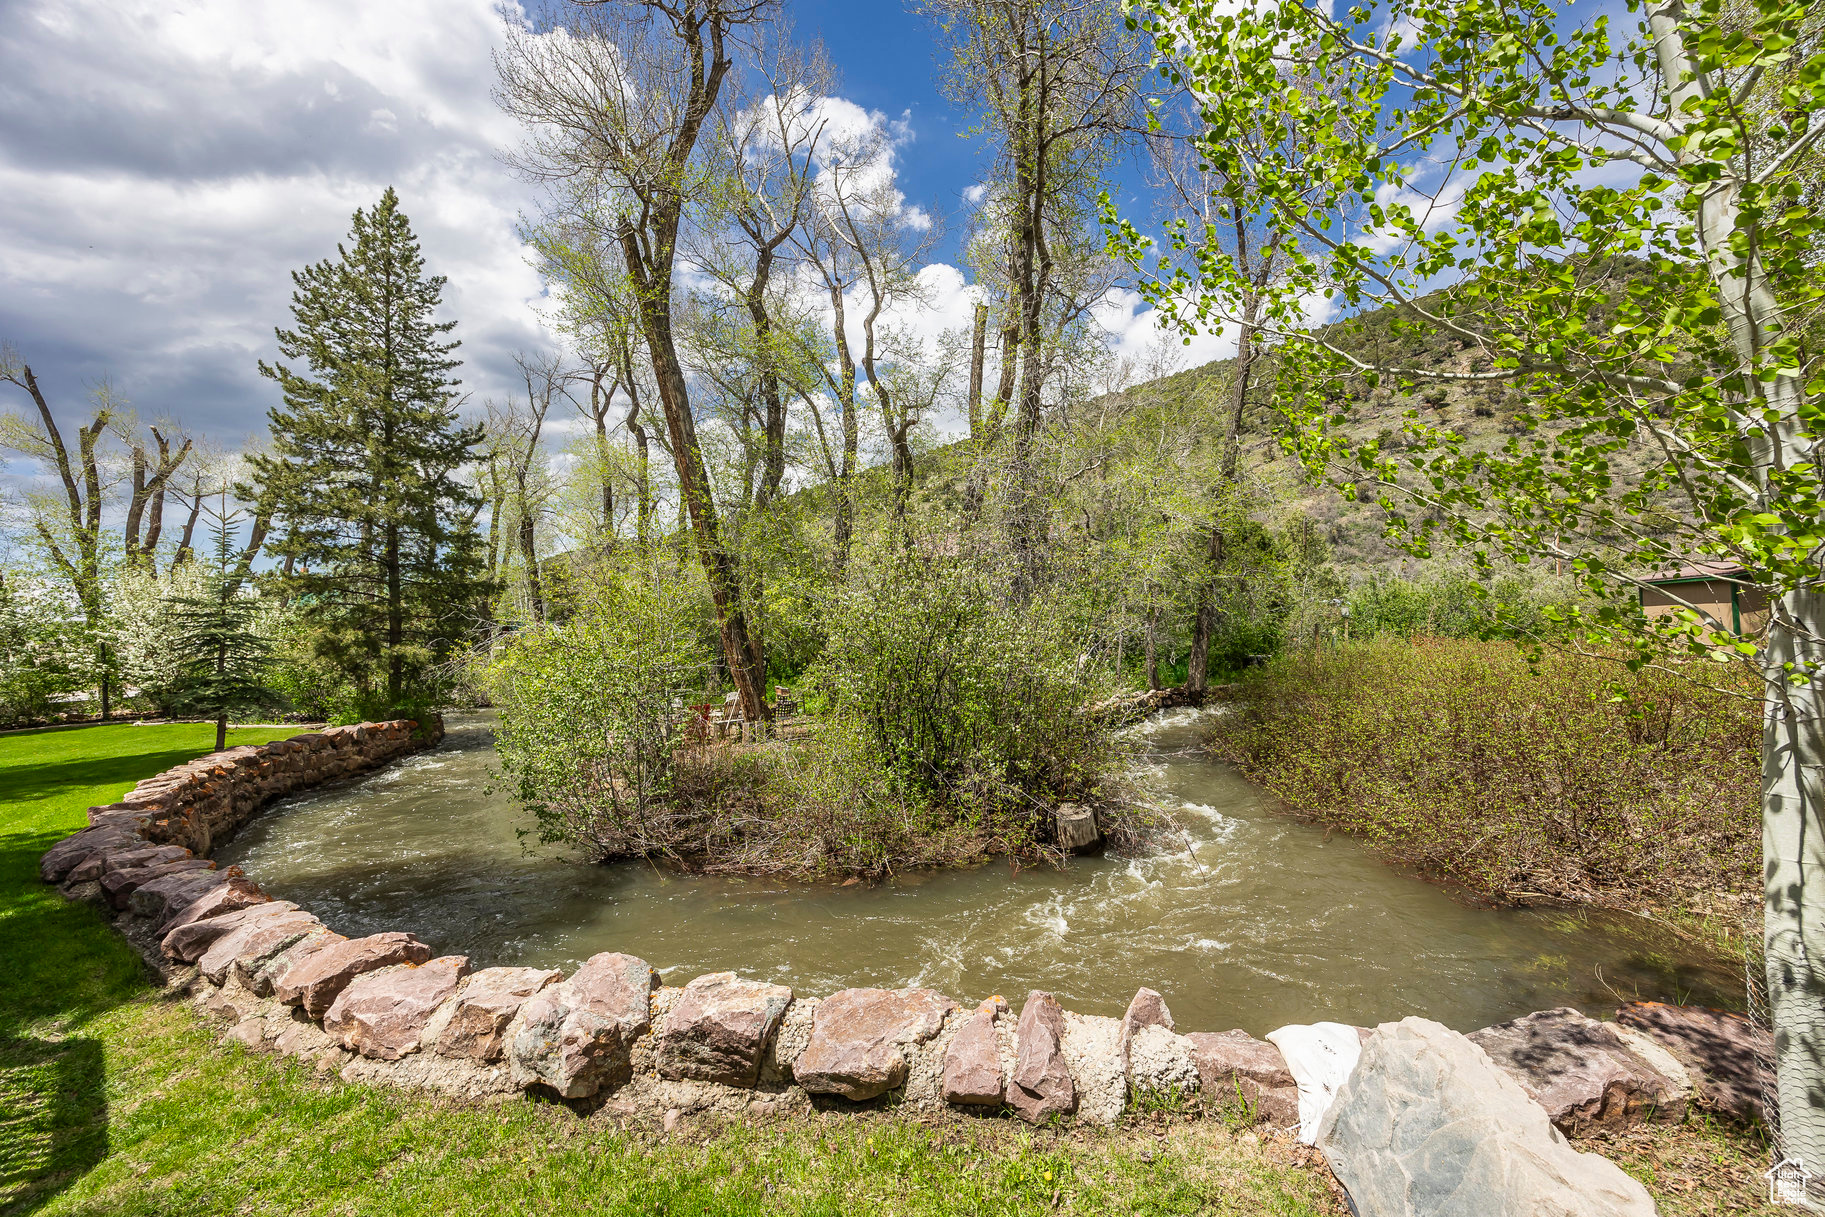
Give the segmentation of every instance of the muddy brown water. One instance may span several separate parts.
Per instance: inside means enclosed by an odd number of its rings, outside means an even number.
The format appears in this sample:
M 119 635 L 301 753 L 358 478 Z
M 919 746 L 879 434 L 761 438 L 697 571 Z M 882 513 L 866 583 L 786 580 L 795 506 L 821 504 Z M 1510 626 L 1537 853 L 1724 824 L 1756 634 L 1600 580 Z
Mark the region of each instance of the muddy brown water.
M 1141 728 L 1150 780 L 1180 812 L 1189 847 L 1147 858 L 1081 857 L 1063 871 L 997 865 L 905 875 L 885 885 L 843 887 L 768 879 L 685 876 L 637 863 L 588 864 L 534 840 L 531 819 L 500 787 L 488 716 L 452 716 L 445 743 L 374 775 L 276 803 L 215 854 L 221 864 L 239 863 L 271 893 L 306 906 L 341 934 L 410 930 L 442 953 L 467 953 L 475 967 L 509 963 L 568 968 L 597 951 L 620 950 L 648 959 L 671 985 L 724 968 L 821 996 L 847 986 L 931 985 L 963 1001 L 1045 987 L 1080 1013 L 1119 1015 L 1140 984 L 1161 990 L 1182 1030 L 1244 1028 L 1257 1036 L 1287 1023 L 1329 1019 L 1366 1025 L 1419 1013 L 1463 1031 L 1563 1003 L 1597 1014 L 1633 997 L 1742 1007 L 1741 972 L 1642 919 L 1580 912 L 1480 908 L 1384 864 L 1354 841 L 1286 818 L 1263 791 L 1199 748 L 1195 714 L 1175 711 Z

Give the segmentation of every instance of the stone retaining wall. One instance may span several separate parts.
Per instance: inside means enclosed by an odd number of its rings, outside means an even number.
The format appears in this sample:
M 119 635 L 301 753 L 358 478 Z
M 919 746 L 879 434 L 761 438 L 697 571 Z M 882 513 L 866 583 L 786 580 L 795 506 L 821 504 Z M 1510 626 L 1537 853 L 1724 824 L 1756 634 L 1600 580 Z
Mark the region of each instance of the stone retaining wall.
M 441 956 L 408 933 L 385 933 L 349 940 L 290 902 L 270 899 L 236 867 L 218 871 L 204 856 L 270 800 L 377 767 L 441 736 L 441 723 L 419 740 L 409 720 L 337 728 L 206 756 L 142 782 L 117 803 L 90 809 L 90 826 L 53 847 L 40 862 L 43 880 L 115 911 L 120 930 L 175 983 L 190 985 L 200 1008 L 233 1024 L 227 1038 L 308 1060 L 325 1072 L 479 1098 L 532 1089 L 629 1113 L 766 1113 L 895 1101 L 916 1107 L 1009 1113 L 1037 1124 L 1058 1117 L 1111 1124 L 1140 1096 L 1201 1109 L 1223 1105 L 1283 1128 L 1300 1124 L 1302 1082 L 1307 1083 L 1307 1126 L 1329 1098 L 1297 1060 L 1239 1030 L 1180 1033 L 1160 993 L 1140 988 L 1122 1019 L 1075 1014 L 1042 990 L 1027 994 L 1017 1014 L 1000 996 L 967 1007 L 931 989 L 849 989 L 821 998 L 722 972 L 667 988 L 647 962 L 619 952 L 594 955 L 571 974 L 521 967 L 471 968 L 466 956 Z M 1760 1116 L 1757 1070 L 1767 1046 L 1736 1016 L 1635 1002 L 1617 1022 L 1596 1022 L 1571 1009 L 1542 1012 L 1470 1035 L 1461 1050 L 1513 1081 L 1568 1135 L 1682 1117 L 1691 1102 L 1745 1118 Z

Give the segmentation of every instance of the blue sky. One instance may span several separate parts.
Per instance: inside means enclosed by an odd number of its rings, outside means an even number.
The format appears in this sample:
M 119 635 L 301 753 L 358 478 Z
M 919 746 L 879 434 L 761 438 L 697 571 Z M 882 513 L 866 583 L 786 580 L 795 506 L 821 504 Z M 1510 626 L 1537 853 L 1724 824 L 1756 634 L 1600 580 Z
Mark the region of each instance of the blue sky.
M 433 270 L 449 277 L 445 308 L 460 321 L 465 388 L 478 400 L 508 390 L 513 352 L 551 344 L 535 308 L 542 291 L 514 229 L 534 198 L 497 155 L 519 135 L 489 97 L 500 27 L 494 0 L 296 0 L 288 5 L 202 0 L 0 0 L 0 213 L 0 337 L 32 365 L 66 425 L 82 414 L 88 392 L 105 378 L 146 422 L 173 418 L 226 449 L 260 440 L 276 388 L 256 375 L 257 360 L 274 358 L 273 326 L 288 321 L 289 271 L 333 253 L 354 210 L 396 186 Z M 932 27 L 896 0 L 786 0 L 799 37 L 821 35 L 842 75 L 842 96 L 885 121 L 909 121 L 894 162 L 904 194 L 950 221 L 932 273 L 943 286 L 922 324 L 934 329 L 966 324 L 969 300 L 954 264 L 966 189 L 980 177 L 981 144 L 957 135 L 969 122 L 939 92 Z M 1118 341 L 1136 340 L 1136 300 L 1112 302 Z M 0 385 L 0 409 L 28 407 L 23 394 Z

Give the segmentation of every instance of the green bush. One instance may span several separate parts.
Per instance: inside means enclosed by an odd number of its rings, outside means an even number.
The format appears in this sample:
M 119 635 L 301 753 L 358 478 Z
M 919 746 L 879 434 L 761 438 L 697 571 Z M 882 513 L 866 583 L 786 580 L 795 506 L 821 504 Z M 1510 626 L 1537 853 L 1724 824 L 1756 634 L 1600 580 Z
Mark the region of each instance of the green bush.
M 1497 897 L 1597 898 L 1653 904 L 1759 891 L 1759 708 L 1755 688 L 1712 689 L 1692 678 L 1728 679 L 1728 671 L 1628 673 L 1620 664 L 1598 657 L 1546 653 L 1536 669 L 1512 643 L 1427 639 L 1407 642 L 1386 639 L 1297 652 L 1247 675 L 1237 686 L 1237 710 L 1216 720 L 1214 746 L 1301 813 L 1363 837 L 1382 850 L 1431 874 Z
M 829 645 L 812 675 L 829 715 L 854 721 L 900 790 L 958 812 L 1035 819 L 1059 800 L 1095 798 L 1102 783 L 1120 768 L 1121 753 L 1110 728 L 1082 708 L 1107 696 L 1108 668 L 1090 658 L 1101 648 L 1080 615 L 1040 599 L 1024 606 L 1007 603 L 1007 572 L 971 559 L 903 553 L 855 570 L 848 585 L 831 597 L 826 623 Z
M 603 568 L 587 587 L 577 586 L 574 610 L 565 622 L 530 628 L 497 641 L 485 663 L 484 682 L 500 712 L 497 745 L 504 770 L 519 797 L 535 813 L 544 840 L 585 844 L 600 856 L 671 852 L 682 813 L 673 800 L 678 719 L 672 703 L 705 686 L 711 659 L 697 631 L 694 590 L 658 564 L 626 570 Z

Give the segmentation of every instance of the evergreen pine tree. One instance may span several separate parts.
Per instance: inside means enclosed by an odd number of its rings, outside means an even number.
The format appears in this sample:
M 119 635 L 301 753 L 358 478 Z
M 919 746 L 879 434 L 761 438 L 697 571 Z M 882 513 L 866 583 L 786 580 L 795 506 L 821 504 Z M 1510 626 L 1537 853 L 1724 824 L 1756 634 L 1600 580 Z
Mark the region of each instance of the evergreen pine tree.
M 308 614 L 314 651 L 347 678 L 354 715 L 378 715 L 424 699 L 429 669 L 462 639 L 486 589 L 474 524 L 478 502 L 455 476 L 481 438 L 481 428 L 460 425 L 456 412 L 453 321 L 436 319 L 445 277 L 427 276 L 418 243 L 391 187 L 374 207 L 354 213 L 349 246 L 338 246 L 338 256 L 294 273 L 293 328 L 277 330 L 280 352 L 291 364 L 260 364 L 261 373 L 279 384 L 285 401 L 269 411 L 273 450 L 251 461 L 254 486 L 238 491 L 245 497 L 270 495 L 279 542 L 271 548 L 285 563 L 284 590 Z
M 228 718 L 234 713 L 268 706 L 277 698 L 262 680 L 270 659 L 270 649 L 253 625 L 258 602 L 241 594 L 247 573 L 233 547 L 233 530 L 239 514 L 229 511 L 225 504 L 212 522 L 213 544 L 207 580 L 198 591 L 178 597 L 172 607 L 173 647 L 177 660 L 177 679 L 172 702 L 178 710 L 216 719 L 216 751 L 225 748 Z

